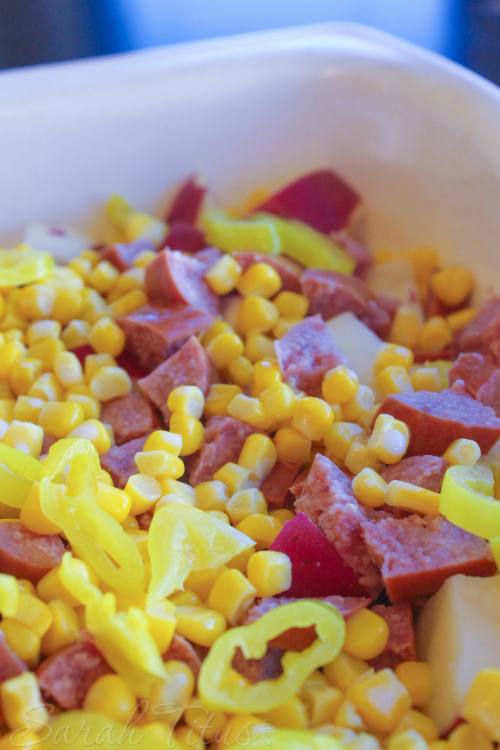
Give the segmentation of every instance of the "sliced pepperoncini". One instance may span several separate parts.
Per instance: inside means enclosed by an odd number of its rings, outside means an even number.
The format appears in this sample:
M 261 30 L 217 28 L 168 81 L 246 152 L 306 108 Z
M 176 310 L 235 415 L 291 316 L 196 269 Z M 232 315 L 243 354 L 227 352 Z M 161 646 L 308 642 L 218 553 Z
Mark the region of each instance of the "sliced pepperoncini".
M 440 495 L 439 510 L 449 521 L 471 533 L 488 540 L 500 536 L 500 502 L 494 499 L 494 474 L 488 466 L 479 463 L 474 466 L 464 465 L 453 466 L 446 471 Z

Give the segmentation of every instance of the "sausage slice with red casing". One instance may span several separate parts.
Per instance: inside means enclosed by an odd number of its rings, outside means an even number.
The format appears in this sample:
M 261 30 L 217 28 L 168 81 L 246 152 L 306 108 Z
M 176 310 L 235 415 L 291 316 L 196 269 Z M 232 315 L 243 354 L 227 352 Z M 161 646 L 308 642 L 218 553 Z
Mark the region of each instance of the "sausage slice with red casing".
M 174 302 L 179 302 L 189 305 L 213 315 L 217 315 L 220 307 L 219 298 L 210 288 L 204 278 L 207 269 L 205 264 L 195 257 L 189 256 L 180 251 L 175 251 L 167 248 L 157 254 L 156 258 L 147 265 L 145 273 L 145 291 L 151 305 L 164 305 Z
M 411 456 L 431 454 L 440 457 L 453 441 L 462 438 L 474 440 L 478 443 L 483 454 L 488 453 L 500 436 L 500 422 L 492 408 L 485 406 L 467 394 L 448 389 L 440 392 L 421 391 L 387 396 L 381 404 L 375 418 L 380 414 L 387 414 L 407 424 L 410 432 L 410 440 L 406 456 Z
M 386 621 L 389 628 L 389 638 L 384 650 L 380 655 L 369 661 L 370 665 L 376 670 L 387 668 L 393 669 L 400 663 L 404 661 L 414 661 L 418 659 L 414 626 L 414 619 L 410 602 L 402 602 L 391 606 L 379 605 L 373 606 L 372 611 L 380 616 Z
M 280 339 L 275 341 L 276 354 L 284 382 L 291 386 L 306 392 L 309 396 L 321 396 L 321 386 L 324 375 L 327 371 L 337 365 L 346 363 L 344 358 L 334 341 L 320 315 L 307 318 L 294 326 Z
M 134 460 L 135 454 L 142 451 L 147 436 L 142 436 L 119 446 L 115 446 L 105 453 L 100 459 L 101 467 L 109 473 L 115 486 L 120 489 L 124 489 L 127 482 L 130 476 L 139 473 Z
M 201 660 L 194 647 L 191 642 L 182 637 L 175 633 L 168 649 L 162 657 L 165 662 L 172 660 L 185 662 L 183 663 L 190 667 L 196 679 L 197 678 L 201 667 Z
M 459 356 L 448 373 L 451 386 L 457 381 L 462 381 L 467 392 L 483 404 L 493 408 L 497 416 L 500 416 L 500 370 L 490 358 L 477 353 L 464 353 Z
M 183 385 L 196 385 L 206 397 L 211 383 L 217 382 L 217 372 L 197 338 L 193 336 L 174 354 L 167 360 L 157 367 L 152 373 L 138 381 L 138 386 L 147 397 L 162 413 L 168 426 L 171 414 L 166 402 L 172 390 Z
M 96 680 L 103 675 L 111 673 L 111 669 L 99 650 L 90 641 L 84 641 L 63 648 L 47 658 L 37 668 L 36 673 L 41 690 L 45 693 L 63 709 L 68 710 L 82 708 L 85 697 L 89 689 Z
M 205 426 L 204 441 L 200 449 L 194 456 L 194 460 L 190 467 L 189 480 L 192 487 L 203 482 L 212 480 L 213 474 L 221 468 L 225 463 L 237 462 L 246 439 L 251 435 L 260 432 L 242 420 L 229 417 L 213 416 L 208 419 Z
M 0 523 L 0 573 L 12 575 L 19 579 L 26 579 L 35 585 L 51 570 L 60 564 L 65 548 L 59 536 L 55 534 L 49 535 L 39 535 L 29 530 L 19 521 Z
M 273 468 L 268 476 L 260 486 L 260 490 L 263 494 L 267 504 L 268 512 L 291 507 L 293 503 L 293 498 L 289 489 L 295 480 L 299 472 L 300 464 L 296 462 L 288 461 L 278 461 Z
M 500 366 L 500 297 L 494 297 L 481 308 L 476 316 L 457 336 L 454 345 L 457 352 L 475 352 L 483 355 L 492 357 L 495 362 Z
M 162 424 L 155 410 L 147 400 L 139 394 L 133 392 L 101 404 L 100 421 L 111 425 L 116 445 L 120 446 L 145 435 L 149 435 L 153 431 L 162 428 Z
M 482 539 L 456 526 L 440 516 L 412 516 L 402 519 L 385 518 L 375 523 L 367 521 L 361 523 L 362 533 L 372 559 L 381 568 L 384 585 L 391 600 L 394 603 L 432 595 L 439 589 L 446 579 L 456 574 L 484 577 L 493 575 L 497 572 L 489 544 Z
M 126 336 L 126 347 L 139 361 L 145 367 L 152 370 L 163 362 L 182 346 L 191 336 L 199 334 L 209 328 L 213 321 L 214 317 L 201 310 L 177 302 L 168 306 L 162 307 L 146 306 L 128 315 L 116 318 L 116 322 L 122 329 Z
M 385 467 L 380 473 L 382 477 L 388 484 L 394 480 L 403 481 L 434 492 L 440 492 L 445 472 L 449 468 L 450 464 L 442 457 L 430 455 L 423 455 L 404 458 L 396 463 Z

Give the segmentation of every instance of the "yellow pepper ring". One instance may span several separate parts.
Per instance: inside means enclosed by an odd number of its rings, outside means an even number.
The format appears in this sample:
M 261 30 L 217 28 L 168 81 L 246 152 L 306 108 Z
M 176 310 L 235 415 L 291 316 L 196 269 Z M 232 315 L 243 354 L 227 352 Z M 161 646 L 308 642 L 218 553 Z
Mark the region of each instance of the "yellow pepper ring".
M 494 480 L 492 470 L 483 465 L 470 466 L 466 465 L 456 465 L 446 471 L 440 495 L 439 511 L 451 522 L 471 533 L 488 540 L 500 536 L 500 503 L 493 498 L 494 486 Z
M 0 443 L 0 482 L 2 489 L 2 502 L 10 507 L 21 508 L 34 482 L 39 480 L 42 466 L 39 461 L 31 456 L 9 446 Z
M 345 640 L 345 623 L 339 611 L 330 605 L 311 600 L 304 600 L 285 605 L 270 611 L 252 624 L 231 629 L 219 637 L 202 664 L 198 684 L 199 695 L 210 709 L 235 713 L 260 713 L 269 711 L 283 704 L 293 696 L 307 677 L 316 669 L 334 660 L 340 651 Z M 275 680 L 264 680 L 255 684 L 242 684 L 234 679 L 235 674 L 231 664 L 238 646 L 246 659 L 258 659 L 264 656 L 269 642 L 289 629 L 290 623 L 299 628 L 315 627 L 317 637 L 311 646 L 301 652 L 286 652 L 282 659 L 283 674 Z
M 51 274 L 55 269 L 55 262 L 53 256 L 47 252 L 31 249 L 20 249 L 14 250 L 0 249 L 0 287 L 17 287 L 32 283 L 42 279 Z

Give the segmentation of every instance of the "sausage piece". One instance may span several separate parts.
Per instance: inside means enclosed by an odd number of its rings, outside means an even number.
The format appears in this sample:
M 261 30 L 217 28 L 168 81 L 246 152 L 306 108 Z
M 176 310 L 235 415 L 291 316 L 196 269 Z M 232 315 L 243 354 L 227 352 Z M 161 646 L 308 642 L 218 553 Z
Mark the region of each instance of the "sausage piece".
M 45 535 L 36 534 L 29 530 L 19 521 L 0 523 L 0 573 L 12 575 L 19 579 L 27 579 L 35 585 L 51 570 L 60 564 L 65 549 L 61 539 L 57 534 Z
M 483 306 L 479 311 L 476 317 L 457 335 L 455 343 L 456 352 L 475 352 L 486 356 L 490 356 L 497 365 L 500 365 L 500 297 L 494 297 Z
M 41 690 L 44 692 L 62 708 L 68 710 L 82 708 L 85 697 L 89 689 L 98 678 L 113 671 L 112 670 L 98 649 L 91 642 L 85 641 L 64 648 L 45 659 L 37 669 L 36 673 Z
M 196 679 L 197 678 L 201 667 L 201 660 L 194 647 L 189 641 L 175 633 L 170 645 L 166 653 L 162 657 L 165 662 L 172 660 L 181 661 L 191 668 L 191 669 Z
M 134 459 L 136 453 L 142 451 L 147 436 L 142 436 L 120 446 L 115 446 L 105 453 L 100 459 L 101 467 L 110 474 L 115 487 L 123 490 L 130 476 L 139 473 L 136 465 Z
M 21 674 L 28 669 L 27 665 L 23 662 L 7 644 L 6 642 L 4 633 L 0 630 L 0 683 L 17 676 Z
M 500 417 L 500 369 L 494 364 L 490 358 L 477 353 L 464 353 L 459 356 L 449 372 L 449 381 L 451 386 L 460 379 L 464 384 L 466 391 L 480 402 L 494 409 L 496 415 Z
M 106 247 L 102 250 L 101 259 L 106 260 L 117 268 L 121 273 L 133 267 L 134 260 L 140 252 L 147 250 L 156 252 L 156 248 L 153 242 L 145 238 L 141 238 L 129 243 L 117 243 Z
M 186 385 L 197 385 L 206 397 L 211 383 L 217 382 L 217 372 L 196 337 L 193 336 L 174 354 L 146 377 L 138 381 L 139 387 L 147 397 L 161 412 L 168 426 L 171 414 L 167 404 L 168 397 L 172 391 L 179 386 Z
M 449 463 L 441 457 L 427 455 L 404 458 L 400 461 L 385 468 L 381 471 L 382 478 L 388 483 L 395 480 L 403 481 L 434 492 L 440 492 L 445 472 L 449 467 Z
M 372 611 L 380 616 L 387 622 L 389 629 L 389 639 L 383 652 L 377 657 L 369 661 L 370 665 L 377 671 L 386 668 L 394 669 L 400 662 L 417 660 L 417 652 L 412 609 L 409 602 L 402 602 L 392 606 L 378 605 L 373 607 Z
M 146 306 L 126 316 L 116 318 L 116 322 L 122 329 L 126 336 L 126 347 L 139 361 L 145 367 L 152 370 L 178 350 L 191 336 L 199 334 L 209 328 L 213 321 L 213 317 L 205 312 L 195 308 L 177 303 L 164 307 Z
M 147 265 L 145 273 L 145 291 L 151 305 L 165 305 L 174 302 L 179 302 L 192 306 L 209 314 L 218 315 L 220 307 L 219 298 L 210 288 L 204 278 L 206 271 L 206 265 L 195 257 L 189 256 L 180 251 L 166 249 L 161 251 L 153 261 Z
M 238 647 L 232 661 L 232 666 L 235 670 L 246 678 L 252 685 L 264 680 L 272 680 L 278 678 L 283 672 L 281 661 L 284 651 L 269 646 L 264 656 L 260 659 L 245 659 L 242 652 Z
M 164 220 L 170 225 L 180 221 L 190 224 L 194 224 L 202 204 L 204 196 L 206 192 L 206 187 L 201 184 L 197 175 L 193 175 L 183 182 Z
M 300 466 L 297 462 L 287 461 L 278 461 L 275 465 L 270 473 L 260 486 L 260 490 L 263 494 L 266 501 L 267 507 L 269 512 L 292 506 L 292 497 L 289 489 L 295 480 L 299 472 Z
M 436 592 L 448 577 L 457 574 L 485 577 L 496 574 L 496 570 L 489 544 L 482 539 L 452 524 L 441 516 L 411 516 L 400 520 L 385 518 L 376 523 L 368 521 L 361 523 L 362 533 L 372 559 L 381 568 L 384 585 L 390 598 L 393 603 L 431 595 Z
M 205 426 L 204 442 L 199 451 L 195 456 L 190 469 L 189 481 L 192 487 L 203 482 L 212 480 L 213 474 L 225 464 L 229 462 L 237 462 L 246 439 L 252 434 L 260 432 L 250 425 L 240 420 L 229 417 L 213 416 L 208 419 Z
M 345 364 L 345 360 L 334 341 L 320 315 L 307 318 L 294 326 L 280 339 L 275 341 L 276 354 L 284 381 L 289 385 L 305 392 L 311 396 L 321 396 L 321 386 L 324 374 L 330 369 L 339 364 Z
M 406 423 L 410 432 L 410 440 L 406 456 L 427 455 L 441 456 L 452 442 L 461 438 L 475 440 L 480 446 L 482 453 L 488 453 L 500 436 L 500 420 L 491 408 L 482 404 L 464 393 L 451 389 L 447 389 L 439 393 L 427 391 L 422 391 L 403 394 L 389 395 L 382 402 L 376 415 L 381 414 L 388 414 Z
M 127 395 L 113 399 L 101 405 L 100 420 L 104 423 L 110 424 L 113 430 L 116 445 L 120 446 L 145 435 L 149 435 L 153 431 L 162 428 L 162 424 L 155 410 L 146 399 L 139 394 L 133 392 Z
M 179 250 L 184 252 L 195 253 L 206 247 L 206 243 L 204 234 L 201 230 L 189 223 L 182 221 L 176 221 L 170 228 L 162 245 L 161 250 L 167 247 L 173 250 Z

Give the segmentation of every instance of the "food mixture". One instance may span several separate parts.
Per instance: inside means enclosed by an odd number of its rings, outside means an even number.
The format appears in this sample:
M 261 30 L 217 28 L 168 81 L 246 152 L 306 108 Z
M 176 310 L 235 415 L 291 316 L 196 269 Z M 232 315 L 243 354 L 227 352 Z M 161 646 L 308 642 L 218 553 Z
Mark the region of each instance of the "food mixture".
M 163 219 L 137 212 L 121 197 L 113 196 L 106 207 L 114 239 L 98 246 L 73 230 L 37 224 L 27 228 L 24 245 L 0 252 L 0 750 L 22 747 L 137 747 L 141 750 L 240 747 L 302 750 L 484 750 L 500 742 L 500 317 L 500 298 L 492 298 L 480 309 L 473 308 L 474 272 L 460 265 L 443 266 L 434 247 L 371 253 L 356 237 L 362 203 L 356 191 L 334 172 L 325 169 L 305 175 L 273 194 L 257 191 L 240 210 L 206 207 L 206 189 L 193 177 L 184 182 Z

